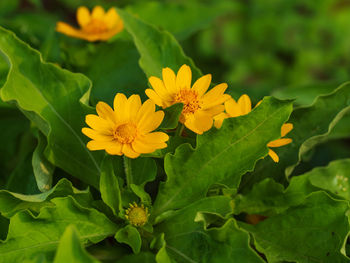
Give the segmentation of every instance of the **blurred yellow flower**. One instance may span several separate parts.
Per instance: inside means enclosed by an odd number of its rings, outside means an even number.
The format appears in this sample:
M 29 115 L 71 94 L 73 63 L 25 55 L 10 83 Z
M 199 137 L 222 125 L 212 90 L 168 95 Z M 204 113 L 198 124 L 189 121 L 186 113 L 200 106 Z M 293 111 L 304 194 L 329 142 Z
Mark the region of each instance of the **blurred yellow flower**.
M 95 6 L 91 13 L 87 8 L 83 6 L 78 8 L 76 16 L 80 29 L 75 28 L 66 23 L 62 22 L 58 22 L 56 26 L 57 31 L 72 37 L 83 39 L 92 42 L 101 40 L 105 41 L 109 39 L 118 33 L 123 29 L 123 22 L 117 13 L 115 8 L 111 8 L 105 13 L 104 9 L 100 6 Z
M 224 107 L 223 103 L 231 97 L 224 93 L 227 88 L 227 84 L 223 83 L 216 86 L 207 92 L 208 89 L 211 82 L 211 76 L 210 74 L 200 77 L 191 88 L 192 73 L 190 67 L 183 64 L 175 76 L 174 71 L 169 68 L 164 68 L 162 71 L 162 80 L 153 76 L 148 79 L 153 89 L 148 89 L 145 91 L 147 96 L 159 106 L 166 108 L 176 103 L 183 103 L 184 105 L 180 118 L 180 122 L 184 124 L 189 129 L 198 134 L 201 134 L 211 128 L 213 124 L 213 117 L 224 111 Z
M 237 102 L 232 98 L 231 98 L 225 102 L 225 112 L 221 113 L 214 117 L 215 122 L 214 124 L 216 128 L 220 128 L 222 125 L 224 119 L 234 117 L 242 116 L 247 114 L 252 111 L 251 101 L 248 95 L 244 94 L 239 98 Z M 279 162 L 279 157 L 274 151 L 270 149 L 271 148 L 283 146 L 288 144 L 292 142 L 292 139 L 288 138 L 282 138 L 269 142 L 267 145 L 269 149 L 268 155 L 272 158 L 274 162 Z M 293 128 L 293 124 L 289 123 L 284 123 L 281 128 L 281 137 L 283 137 L 290 132 Z M 260 105 L 260 100 L 256 106 Z
M 83 128 L 82 132 L 92 140 L 88 142 L 87 147 L 90 151 L 99 150 L 105 150 L 108 154 L 115 155 L 124 155 L 131 158 L 135 158 L 144 153 L 151 153 L 158 149 L 166 148 L 168 144 L 164 143 L 169 139 L 168 135 L 162 132 L 153 132 L 161 123 L 164 117 L 164 111 L 155 111 L 155 105 L 150 99 L 142 104 L 139 95 L 131 95 L 128 100 L 124 94 L 119 93 L 115 96 L 114 103 L 114 111 L 110 106 L 103 102 L 99 102 L 96 107 L 97 115 L 90 114 L 86 116 L 86 123 L 92 128 Z

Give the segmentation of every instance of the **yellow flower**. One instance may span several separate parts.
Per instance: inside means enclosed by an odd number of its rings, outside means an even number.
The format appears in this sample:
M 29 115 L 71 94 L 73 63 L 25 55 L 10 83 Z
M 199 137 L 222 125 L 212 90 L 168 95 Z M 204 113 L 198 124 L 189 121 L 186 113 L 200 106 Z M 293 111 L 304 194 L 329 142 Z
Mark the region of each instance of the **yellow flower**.
M 222 126 L 223 120 L 227 118 L 236 117 L 248 114 L 252 110 L 251 101 L 248 95 L 244 94 L 239 98 L 237 102 L 232 98 L 231 98 L 225 102 L 225 112 L 221 113 L 214 117 L 215 122 L 214 124 L 216 128 L 220 128 Z M 279 162 L 279 157 L 274 151 L 270 149 L 271 148 L 283 146 L 288 144 L 292 142 L 292 139 L 288 138 L 282 138 L 269 142 L 267 145 L 269 149 L 268 155 L 272 158 L 274 162 Z M 281 128 L 281 137 L 283 137 L 293 129 L 293 124 L 289 123 L 284 123 Z M 260 100 L 256 106 L 260 105 Z
M 109 39 L 118 33 L 123 29 L 123 22 L 117 13 L 115 8 L 111 8 L 105 13 L 104 9 L 100 6 L 95 6 L 91 13 L 86 7 L 80 7 L 78 8 L 76 16 L 80 29 L 77 29 L 63 22 L 58 22 L 56 26 L 57 31 L 72 37 L 83 39 L 91 42 L 100 40 L 105 41 Z
M 170 68 L 164 68 L 162 71 L 162 80 L 153 76 L 148 79 L 153 89 L 148 89 L 145 91 L 147 96 L 155 102 L 159 106 L 166 108 L 176 103 L 183 103 L 184 105 L 180 118 L 180 122 L 184 124 L 189 129 L 200 135 L 211 128 L 213 124 L 213 117 L 224 110 L 223 103 L 231 97 L 224 93 L 227 88 L 227 84 L 223 83 L 216 86 L 206 93 L 211 82 L 211 76 L 210 74 L 203 76 L 196 81 L 191 88 L 192 73 L 190 67 L 183 64 L 176 75 Z
M 135 226 L 142 226 L 146 224 L 148 220 L 149 215 L 148 210 L 148 208 L 143 205 L 139 206 L 134 202 L 133 204 L 129 204 L 129 208 L 125 211 L 125 218 L 128 219 L 131 224 Z
M 87 147 L 90 151 L 99 150 L 105 150 L 108 154 L 115 155 L 124 155 L 131 158 L 135 158 L 144 153 L 151 153 L 158 149 L 166 148 L 168 144 L 164 143 L 169 139 L 168 135 L 162 132 L 153 132 L 161 123 L 164 117 L 164 111 L 155 111 L 155 105 L 150 99 L 142 104 L 139 95 L 131 95 L 128 100 L 124 94 L 118 93 L 114 99 L 114 111 L 110 106 L 103 102 L 99 102 L 96 107 L 97 115 L 90 114 L 86 116 L 86 123 L 92 128 L 83 128 L 82 132 L 92 140 L 88 142 Z

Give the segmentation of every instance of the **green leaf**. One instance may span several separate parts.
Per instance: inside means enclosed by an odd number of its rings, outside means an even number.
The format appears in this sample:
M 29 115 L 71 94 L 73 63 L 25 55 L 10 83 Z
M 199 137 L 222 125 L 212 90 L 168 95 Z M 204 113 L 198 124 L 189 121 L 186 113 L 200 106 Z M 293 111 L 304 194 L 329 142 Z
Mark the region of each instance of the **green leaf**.
M 290 176 L 296 167 L 309 151 L 317 145 L 328 140 L 331 132 L 337 124 L 350 109 L 350 84 L 346 83 L 337 88 L 333 93 L 327 95 L 319 96 L 313 105 L 306 107 L 301 107 L 294 110 L 288 122 L 294 125 L 293 129 L 286 137 L 290 138 L 294 141 L 285 147 L 275 148 L 280 160 L 278 164 L 273 163 L 270 159 L 259 162 L 254 172 L 244 177 L 242 182 L 241 187 L 247 189 L 251 188 L 254 183 L 268 177 L 274 178 L 277 182 L 286 183 L 286 177 Z
M 147 77 L 154 76 L 160 77 L 163 68 L 168 67 L 176 71 L 184 64 L 190 65 L 193 73 L 193 79 L 197 79 L 201 76 L 201 72 L 195 66 L 192 60 L 184 54 L 183 50 L 172 35 L 165 31 L 160 31 L 153 26 L 146 23 L 125 11 L 118 9 L 118 13 L 121 17 L 124 23 L 125 29 L 130 33 L 139 52 L 141 57 L 139 63 L 141 67 L 147 76 Z
M 161 233 L 161 234 L 152 240 L 150 247 L 152 249 L 159 249 L 156 255 L 156 262 L 159 263 L 170 263 L 175 262 L 175 261 L 171 259 L 167 252 L 166 247 L 166 243 L 164 237 L 164 233 Z
M 146 263 L 156 263 L 154 254 L 153 254 L 149 252 L 142 252 L 136 255 L 128 255 L 122 258 L 117 261 L 119 263 L 141 263 L 139 262 Z
M 152 158 L 146 157 L 141 157 L 134 159 L 128 158 L 123 156 L 122 160 L 122 164 L 124 168 L 123 172 L 120 169 L 117 173 L 119 177 L 123 178 L 125 177 L 127 182 L 131 185 L 132 184 L 138 185 L 143 187 L 147 182 L 151 182 L 155 179 L 157 172 L 157 167 L 155 162 Z M 120 158 L 118 161 L 120 162 Z
M 310 193 L 320 191 L 327 191 L 333 198 L 350 200 L 350 195 L 349 188 L 350 188 L 348 172 L 350 168 L 350 159 L 345 159 L 332 162 L 326 167 L 318 167 L 302 175 L 293 177 L 292 178 L 289 185 L 286 189 L 280 184 L 268 178 L 254 185 L 252 189 L 248 193 L 236 195 L 234 199 L 235 214 L 239 214 L 243 212 L 250 214 L 262 214 L 268 216 L 281 213 L 291 206 L 295 206 L 301 204 L 307 197 Z
M 345 199 L 350 201 L 350 177 L 349 173 L 350 167 L 350 159 L 344 159 L 342 160 L 338 160 L 331 162 L 328 166 L 324 167 L 318 167 L 302 175 L 298 176 L 292 178 L 290 185 L 287 189 L 287 192 L 293 193 L 301 195 L 300 189 L 303 189 L 303 193 L 309 193 L 313 191 L 322 190 L 320 189 L 327 190 L 335 196 L 341 197 Z
M 206 229 L 209 223 L 204 221 L 205 227 L 198 221 L 202 221 L 203 217 L 201 217 L 199 212 L 204 213 L 210 213 L 221 218 L 226 216 L 232 212 L 232 208 L 230 204 L 230 197 L 218 196 L 207 198 L 197 201 L 186 207 L 175 212 L 174 216 L 164 220 L 156 227 L 157 231 L 165 233 L 166 250 L 167 254 L 178 262 L 231 262 L 233 257 L 238 262 L 263 262 L 259 257 L 249 246 L 249 234 L 239 229 L 233 219 L 228 220 L 222 227 Z
M 349 262 L 349 258 L 343 255 L 340 251 L 349 232 L 349 225 L 347 216 L 345 214 L 348 210 L 348 202 L 342 201 L 336 201 L 323 192 L 317 192 L 311 194 L 303 204 L 289 209 L 284 213 L 266 219 L 255 226 L 247 225 L 241 225 L 252 233 L 256 241 L 257 249 L 266 255 L 267 261 L 272 263 L 284 261 L 305 263 L 314 262 Z
M 165 113 L 163 122 L 161 124 L 159 128 L 162 129 L 166 130 L 169 129 L 173 129 L 177 127 L 179 123 L 179 119 L 183 108 L 183 104 L 181 103 L 177 103 L 167 108 L 161 110 Z
M 52 206 L 54 205 L 48 201 L 56 197 L 62 197 L 70 195 L 75 197 L 78 200 L 87 200 L 91 199 L 89 191 L 81 191 L 74 188 L 71 183 L 66 179 L 62 179 L 51 189 L 44 193 L 39 194 L 35 195 L 27 195 L 19 194 L 11 192 L 4 190 L 0 190 L 0 211 L 2 215 L 9 218 L 13 216 L 16 213 L 28 209 L 34 212 L 39 212 L 40 208 L 47 206 Z
M 273 98 L 265 98 L 260 106 L 252 111 L 250 114 L 236 118 L 226 119 L 223 124 L 222 128 L 218 130 L 214 128 L 197 139 L 197 147 L 193 150 L 187 143 L 177 148 L 174 155 L 167 154 L 165 158 L 165 170 L 168 178 L 166 182 L 160 184 L 160 188 L 154 206 L 154 215 L 158 215 L 168 210 L 180 208 L 188 204 L 205 196 L 210 186 L 216 183 L 225 183 L 231 188 L 237 188 L 240 182 L 241 176 L 248 171 L 252 171 L 257 160 L 267 155 L 267 143 L 279 137 L 282 124 L 287 120 L 291 111 L 291 102 L 279 101 Z
M 243 212 L 250 214 L 261 214 L 266 215 L 275 214 L 283 211 L 293 204 L 293 195 L 291 196 L 285 193 L 284 186 L 268 178 L 256 184 L 255 184 L 251 190 L 243 195 L 239 194 L 234 197 L 234 213 L 239 214 Z M 306 199 L 304 195 L 301 199 L 302 200 Z
M 128 225 L 123 228 L 122 228 L 116 233 L 115 238 L 119 243 L 124 243 L 130 246 L 135 254 L 137 254 L 140 252 L 141 246 L 142 243 L 140 234 L 136 228 L 130 225 Z
M 87 253 L 82 245 L 80 236 L 74 225 L 69 225 L 64 232 L 59 242 L 58 248 L 55 256 L 54 263 L 70 262 L 75 263 L 95 263 L 100 262 L 94 259 Z
M 21 152 L 23 148 L 24 137 L 28 137 L 26 134 L 30 127 L 30 123 L 21 112 L 17 109 L 9 108 L 11 107 L 6 108 L 1 105 L 0 112 L 0 174 L 6 178 L 10 173 L 16 166 L 21 156 Z M 6 78 L 6 74 L 4 77 Z
M 1 96 L 4 101 L 15 101 L 21 109 L 25 112 L 26 116 L 30 118 L 48 138 L 48 146 L 46 150 L 46 155 L 50 162 L 85 182 L 98 188 L 100 171 L 98 155 L 89 151 L 86 147 L 85 143 L 88 139 L 81 133 L 81 129 L 84 125 L 84 117 L 88 112 L 87 107 L 81 102 L 86 102 L 91 83 L 87 78 L 80 74 L 76 74 L 63 70 L 52 64 L 46 63 L 42 61 L 40 54 L 21 41 L 12 33 L 0 27 L 0 50 L 8 60 L 10 67 L 6 82 L 1 90 Z
M 86 246 L 89 242 L 96 243 L 109 236 L 113 236 L 119 227 L 113 223 L 103 214 L 94 209 L 81 207 L 72 197 L 65 197 L 63 198 L 55 198 L 50 201 L 55 205 L 52 207 L 46 207 L 42 208 L 38 216 L 34 216 L 30 213 L 26 211 L 20 212 L 15 215 L 11 218 L 7 240 L 0 245 L 0 261 L 5 263 L 20 262 L 25 259 L 31 258 L 43 253 L 48 254 L 53 253 L 56 249 L 59 243 L 61 236 L 68 225 L 73 224 L 80 233 L 80 241 Z
M 101 195 L 102 199 L 112 210 L 115 215 L 118 215 L 119 211 L 123 210 L 122 209 L 122 199 L 118 181 L 114 173 L 113 161 L 114 157 L 115 156 L 106 156 L 102 163 L 101 167 L 100 188 Z
M 55 167 L 48 161 L 44 155 L 44 151 L 47 145 L 46 139 L 42 133 L 38 131 L 38 144 L 33 154 L 32 161 L 32 163 L 34 174 L 36 181 L 38 187 L 41 192 L 44 192 L 50 189 L 52 185 L 52 177 L 54 170 Z
M 103 101 L 113 106 L 113 101 L 116 93 L 123 93 L 128 97 L 134 94 L 139 94 L 143 100 L 147 98 L 144 91 L 147 87 L 146 83 L 147 81 L 143 72 L 138 65 L 139 55 L 132 41 L 124 41 L 118 39 L 112 43 L 101 43 L 91 46 L 87 50 L 87 45 L 80 47 L 80 51 L 85 48 L 87 54 L 83 57 L 85 61 L 84 65 L 74 65 L 74 68 L 91 79 L 93 86 L 91 92 L 91 101 L 93 105 L 99 101 Z M 71 45 L 67 45 L 66 50 L 71 57 L 69 63 L 77 63 L 76 54 L 76 50 Z

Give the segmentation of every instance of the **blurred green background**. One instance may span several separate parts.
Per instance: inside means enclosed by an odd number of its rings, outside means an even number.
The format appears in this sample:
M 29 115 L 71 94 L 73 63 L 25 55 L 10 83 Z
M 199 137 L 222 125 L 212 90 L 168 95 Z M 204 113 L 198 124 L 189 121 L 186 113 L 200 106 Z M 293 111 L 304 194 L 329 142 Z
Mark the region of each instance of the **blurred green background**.
M 15 32 L 17 36 L 41 52 L 44 60 L 55 63 L 74 72 L 80 72 L 86 75 L 92 80 L 93 86 L 90 103 L 94 105 L 101 100 L 111 103 L 115 93 L 123 92 L 130 96 L 140 86 L 148 86 L 148 80 L 138 65 L 139 55 L 129 35 L 124 31 L 107 42 L 90 43 L 82 40 L 70 38 L 55 31 L 56 21 L 63 21 L 76 26 L 75 12 L 78 7 L 83 5 L 92 8 L 97 4 L 107 8 L 114 6 L 123 8 L 154 25 L 173 34 L 183 48 L 186 55 L 192 58 L 197 66 L 204 73 L 212 73 L 214 83 L 228 82 L 231 93 L 235 98 L 246 92 L 256 104 L 263 96 L 273 95 L 279 98 L 296 98 L 296 105 L 309 105 L 318 95 L 329 93 L 342 83 L 350 79 L 350 0 L 231 0 L 163 0 L 159 1 L 113 0 L 0 0 L 0 25 Z M 29 121 L 14 107 L 1 104 L 0 111 L 1 118 L 0 125 L 0 137 L 7 138 L 0 143 L 0 155 L 1 185 L 6 181 L 6 188 L 26 193 L 26 189 L 19 189 L 15 182 L 22 176 L 20 166 L 30 167 L 32 153 L 37 140 L 33 135 Z M 349 135 L 348 125 L 339 125 L 333 136 L 334 143 L 320 146 L 315 149 L 310 162 L 298 169 L 307 170 L 312 166 L 325 164 L 332 160 L 347 156 L 349 142 L 343 139 Z M 0 60 L 0 85 L 5 81 L 8 68 L 5 60 Z M 342 122 L 349 122 L 350 116 Z
M 0 24 L 16 32 L 18 36 L 42 52 L 44 59 L 60 64 L 64 67 L 87 74 L 93 80 L 105 70 L 91 69 L 91 64 L 104 60 L 103 56 L 113 54 L 117 60 L 118 46 L 111 43 L 92 44 L 79 40 L 70 39 L 54 31 L 56 21 L 65 21 L 75 25 L 75 9 L 83 4 L 91 8 L 98 4 L 107 8 L 111 6 L 123 7 L 147 21 L 174 34 L 184 49 L 186 54 L 194 59 L 197 66 L 205 73 L 212 73 L 215 82 L 228 82 L 230 87 L 239 93 L 243 91 L 256 98 L 273 93 L 282 96 L 286 93 L 279 91 L 287 89 L 292 96 L 299 93 L 299 89 L 308 89 L 308 97 L 321 93 L 326 93 L 336 85 L 349 79 L 350 27 L 350 0 L 312 0 L 308 1 L 300 0 L 287 1 L 277 0 L 231 0 L 201 0 L 135 1 L 116 0 L 94 1 L 78 0 L 74 1 L 66 0 L 2 0 L 0 4 Z M 137 54 L 130 52 L 123 60 L 129 58 L 137 62 Z M 301 103 L 308 103 L 307 99 L 301 98 Z M 116 65 L 105 65 L 111 70 Z M 75 48 L 71 48 L 71 42 L 75 42 Z M 119 50 L 127 49 L 124 44 Z M 124 35 L 115 38 L 128 38 Z M 120 51 L 120 56 L 126 55 Z M 136 80 L 135 85 L 139 84 Z

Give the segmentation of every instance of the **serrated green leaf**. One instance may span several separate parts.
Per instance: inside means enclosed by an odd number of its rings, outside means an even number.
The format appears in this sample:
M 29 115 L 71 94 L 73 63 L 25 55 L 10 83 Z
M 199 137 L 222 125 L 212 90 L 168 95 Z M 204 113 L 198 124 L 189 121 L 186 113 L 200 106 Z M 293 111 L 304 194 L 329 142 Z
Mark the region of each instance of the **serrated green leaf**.
M 118 242 L 123 243 L 124 243 L 130 246 L 135 254 L 137 254 L 140 252 L 141 246 L 142 243 L 140 234 L 138 230 L 134 227 L 130 225 L 128 225 L 123 228 L 122 228 L 116 233 L 115 238 Z
M 54 170 L 55 167 L 48 161 L 44 155 L 44 151 L 47 145 L 46 139 L 42 133 L 38 131 L 38 143 L 36 148 L 33 154 L 32 161 L 32 163 L 34 174 L 36 181 L 38 187 L 41 192 L 44 192 L 48 190 L 52 187 L 52 177 Z
M 81 200 L 81 199 L 90 200 L 91 198 L 89 191 L 82 191 L 78 190 L 72 186 L 71 182 L 66 179 L 62 179 L 51 189 L 43 193 L 35 195 L 25 195 L 11 192 L 4 190 L 0 190 L 0 211 L 3 216 L 10 218 L 16 213 L 20 211 L 28 209 L 34 212 L 39 212 L 40 208 L 47 206 L 52 206 L 52 203 L 48 202 L 52 199 L 56 197 L 62 197 L 70 195 L 75 197 L 76 199 Z
M 55 205 L 52 207 L 46 207 L 42 208 L 38 216 L 34 216 L 30 213 L 26 211 L 20 212 L 15 215 L 11 218 L 8 235 L 6 240 L 0 243 L 0 262 L 13 263 L 20 262 L 25 259 L 29 259 L 40 254 L 47 253 L 49 254 L 54 252 L 59 244 L 60 238 L 68 225 L 72 224 L 76 227 L 80 234 L 80 240 L 85 245 L 91 242 L 96 243 L 109 236 L 113 236 L 119 227 L 113 223 L 103 214 L 92 208 L 83 208 L 71 197 L 65 197 L 63 198 L 55 198 L 50 201 Z
M 267 155 L 267 143 L 279 137 L 282 124 L 287 120 L 292 109 L 290 102 L 283 101 L 279 101 L 273 98 L 265 98 L 259 107 L 253 110 L 250 114 L 236 118 L 226 119 L 223 124 L 222 128 L 218 130 L 214 128 L 208 132 L 198 137 L 197 147 L 193 150 L 187 143 L 178 147 L 174 155 L 166 154 L 165 161 L 165 170 L 168 178 L 166 182 L 160 184 L 160 188 L 154 206 L 154 214 L 158 215 L 168 210 L 180 208 L 188 204 L 205 196 L 210 186 L 216 183 L 225 183 L 231 188 L 237 188 L 240 182 L 241 176 L 247 172 L 253 169 L 257 160 Z
M 80 236 L 74 225 L 69 225 L 64 232 L 59 242 L 58 248 L 55 256 L 54 263 L 61 263 L 65 262 L 78 263 L 97 263 L 100 262 L 94 259 L 87 253 L 82 245 Z
M 329 139 L 330 133 L 336 125 L 350 109 L 350 83 L 345 83 L 330 94 L 318 97 L 313 105 L 306 107 L 301 107 L 294 110 L 288 122 L 293 123 L 294 128 L 286 137 L 290 138 L 294 141 L 287 146 L 275 149 L 280 158 L 279 164 L 275 164 L 270 160 L 265 160 L 258 163 L 254 172 L 244 177 L 241 186 L 247 189 L 251 188 L 254 183 L 268 177 L 273 177 L 277 182 L 286 183 L 286 177 L 290 176 L 294 169 L 311 149 L 317 145 Z
M 303 204 L 289 209 L 284 213 L 268 218 L 255 226 L 245 225 L 241 226 L 252 233 L 256 241 L 257 249 L 266 255 L 268 262 L 275 263 L 283 261 L 306 263 L 313 262 L 349 262 L 350 259 L 343 255 L 340 251 L 349 232 L 349 225 L 347 216 L 345 215 L 349 208 L 347 201 L 337 201 L 331 198 L 325 192 L 317 192 L 311 194 Z
M 350 200 L 349 188 L 350 186 L 348 172 L 350 168 L 350 159 L 344 159 L 331 162 L 327 167 L 318 167 L 302 175 L 293 177 L 292 178 L 289 185 L 286 189 L 280 184 L 269 178 L 257 183 L 253 186 L 252 190 L 244 194 L 238 194 L 234 199 L 235 214 L 239 214 L 243 212 L 250 214 L 262 214 L 268 216 L 281 213 L 290 207 L 301 204 L 311 192 L 324 191 L 328 191 L 329 194 L 333 194 L 334 198 Z
M 186 64 L 190 66 L 192 70 L 194 79 L 200 78 L 201 74 L 198 68 L 196 68 L 192 60 L 188 57 L 186 57 L 182 49 L 173 36 L 167 32 L 158 30 L 153 26 L 146 23 L 125 11 L 118 9 L 118 13 L 121 17 L 124 23 L 125 29 L 130 33 L 139 52 L 141 57 L 139 63 L 141 67 L 147 76 L 147 77 L 154 76 L 161 77 L 162 68 L 169 67 L 176 71 L 184 64 Z
M 122 199 L 118 181 L 114 173 L 114 169 L 113 164 L 114 156 L 106 156 L 101 165 L 100 189 L 102 199 L 112 210 L 116 216 L 122 209 Z
M 217 228 L 205 229 L 210 224 L 206 222 L 204 228 L 202 222 L 198 222 L 198 213 L 201 212 L 211 213 L 220 217 L 224 217 L 232 212 L 232 208 L 230 204 L 230 197 L 217 196 L 203 199 L 175 212 L 175 215 L 165 220 L 156 226 L 157 231 L 164 232 L 164 236 L 166 244 L 165 250 L 170 257 L 178 262 L 203 262 L 212 263 L 231 262 L 233 258 L 236 262 L 263 262 L 259 257 L 249 246 L 249 234 L 239 229 L 232 218 L 224 226 Z
M 81 129 L 84 125 L 84 117 L 88 111 L 86 106 L 80 101 L 83 97 L 86 100 L 91 84 L 87 78 L 80 74 L 74 74 L 51 64 L 43 62 L 39 53 L 31 48 L 20 40 L 12 33 L 0 27 L 0 50 L 8 60 L 10 67 L 6 82 L 1 90 L 1 96 L 4 101 L 16 101 L 19 107 L 25 112 L 26 116 L 30 118 L 48 138 L 48 147 L 46 150 L 46 155 L 50 162 L 66 171 L 85 182 L 98 188 L 100 171 L 98 154 L 90 152 L 86 147 L 85 142 L 87 139 L 81 134 Z
M 287 189 L 287 193 L 293 193 L 301 195 L 306 195 L 313 191 L 322 190 L 326 190 L 333 194 L 335 198 L 337 196 L 343 198 L 350 201 L 350 177 L 349 173 L 350 167 L 350 159 L 345 159 L 341 160 L 332 161 L 328 166 L 324 167 L 318 167 L 300 176 L 292 177 L 290 185 Z

